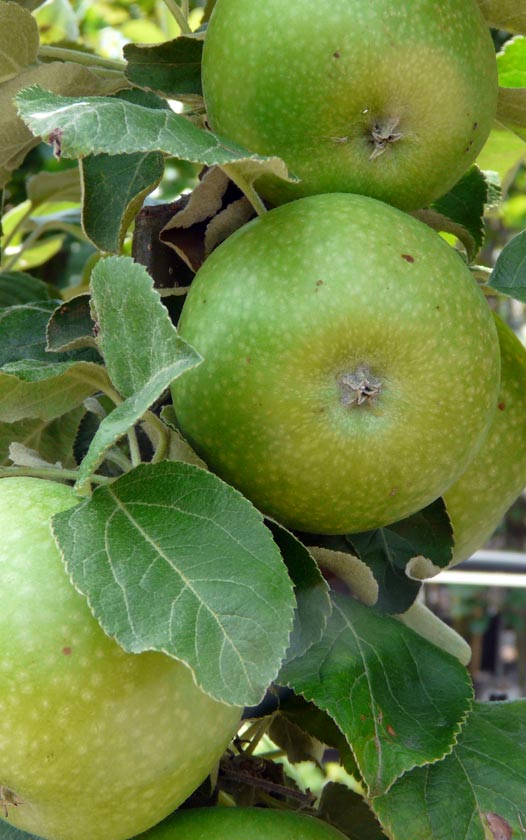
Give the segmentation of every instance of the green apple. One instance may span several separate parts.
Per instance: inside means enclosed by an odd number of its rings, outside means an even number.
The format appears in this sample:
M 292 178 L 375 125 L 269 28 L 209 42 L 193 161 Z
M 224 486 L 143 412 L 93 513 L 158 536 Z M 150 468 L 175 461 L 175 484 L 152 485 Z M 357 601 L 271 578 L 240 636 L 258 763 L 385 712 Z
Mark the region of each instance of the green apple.
M 290 527 L 317 533 L 349 533 L 369 530 L 408 516 L 442 494 L 464 470 L 480 446 L 495 412 L 500 372 L 498 337 L 489 306 L 457 253 L 427 226 L 391 206 L 370 198 L 348 194 L 310 196 L 278 207 L 244 226 L 214 251 L 194 278 L 180 321 L 180 333 L 205 359 L 172 385 L 175 410 L 182 432 L 211 468 L 240 490 L 264 512 Z
M 443 496 L 453 527 L 455 542 L 452 566 L 467 558 L 483 545 L 492 534 L 508 509 L 526 485 L 526 350 L 510 328 L 495 315 L 501 350 L 501 383 L 496 412 L 487 437 L 482 447 L 463 473 Z
M 346 840 L 341 832 L 325 822 L 313 817 L 292 812 L 258 808 L 212 807 L 184 810 L 180 811 L 160 825 L 150 830 L 136 840 Z
M 207 119 L 213 131 L 259 154 L 280 156 L 302 183 L 292 184 L 265 175 L 255 186 L 264 198 L 275 204 L 309 194 L 341 191 L 370 195 L 407 210 L 425 206 L 451 188 L 476 158 L 488 136 L 495 116 L 497 97 L 497 70 L 495 52 L 488 27 L 474 0 L 333 0 L 324 4 L 316 0 L 217 0 L 205 39 L 202 69 Z
M 197 687 L 188 668 L 160 653 L 128 654 L 107 637 L 69 580 L 50 530 L 50 516 L 73 505 L 78 501 L 71 487 L 49 481 L 24 477 L 0 479 L 0 587 L 3 594 L 0 615 L 0 802 L 4 819 L 13 826 L 50 840 L 124 840 L 160 821 L 193 792 L 215 765 L 238 725 L 241 711 L 212 700 Z

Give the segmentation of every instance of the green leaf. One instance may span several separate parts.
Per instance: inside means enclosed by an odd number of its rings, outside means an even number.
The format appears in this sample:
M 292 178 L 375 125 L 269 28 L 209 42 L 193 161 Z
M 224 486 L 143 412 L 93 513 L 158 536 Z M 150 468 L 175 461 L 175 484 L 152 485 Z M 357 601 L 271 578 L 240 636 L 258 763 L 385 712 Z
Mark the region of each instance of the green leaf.
M 386 835 L 382 831 L 369 806 L 364 798 L 341 783 L 328 782 L 323 789 L 319 805 L 320 816 L 339 829 L 350 840 L 385 840 Z
M 86 234 L 99 250 L 104 252 L 117 253 L 121 250 L 126 232 L 131 222 L 142 205 L 145 197 L 159 184 L 164 172 L 164 157 L 158 152 L 139 153 L 115 156 L 103 155 L 89 155 L 81 161 L 81 169 L 84 192 L 82 219 Z
M 504 125 L 510 129 L 522 139 L 526 141 L 526 88 L 500 88 L 499 92 L 497 114 L 497 119 Z
M 56 309 L 57 301 L 49 300 L 9 307 L 0 311 L 0 421 L 10 423 L 28 418 L 37 418 L 47 422 L 75 408 L 90 394 L 110 386 L 109 380 L 103 368 L 95 363 L 99 356 L 95 348 L 75 350 L 55 356 L 47 351 L 46 329 L 50 316 Z
M 420 589 L 422 578 L 435 574 L 450 563 L 452 557 L 453 539 L 451 524 L 443 500 L 440 498 L 412 516 L 383 528 L 361 534 L 340 536 L 315 536 L 315 543 L 317 547 L 355 556 L 371 570 L 378 585 L 378 595 L 376 606 L 380 611 L 396 614 L 405 612 L 414 601 Z M 314 538 L 306 536 L 308 542 Z
M 268 525 L 280 550 L 295 588 L 297 606 L 294 625 L 287 657 L 292 659 L 305 653 L 312 644 L 319 642 L 321 638 L 331 611 L 331 604 L 328 592 L 328 587 L 314 559 L 305 546 L 288 531 L 276 523 L 268 521 Z
M 75 297 L 63 303 L 54 310 L 47 324 L 46 331 L 46 350 L 53 352 L 61 352 L 96 346 L 93 332 L 94 324 L 91 314 L 90 305 L 90 297 L 87 293 Z
M 488 182 L 484 174 L 477 166 L 473 166 L 447 194 L 432 204 L 432 209 L 454 224 L 447 229 L 459 237 L 466 247 L 468 259 L 472 259 L 483 244 L 484 234 L 484 216 L 485 206 L 488 200 Z
M 49 357 L 46 353 L 45 332 L 47 323 L 58 302 L 54 300 L 43 300 L 9 307 L 0 311 L 0 368 L 7 363 L 27 358 L 32 360 L 49 361 Z
M 184 368 L 195 365 L 202 359 L 178 334 L 170 319 L 169 315 L 153 285 L 153 280 L 144 268 L 128 257 L 109 257 L 98 262 L 93 271 L 91 281 L 93 311 L 99 331 L 98 344 L 104 357 L 110 377 L 115 386 L 124 397 L 130 397 L 148 386 L 151 380 L 158 377 L 161 371 L 181 361 Z
M 508 242 L 499 255 L 490 279 L 489 286 L 500 293 L 511 297 L 524 303 L 526 302 L 526 231 L 523 231 Z
M 464 840 L 485 840 L 502 837 L 523 837 L 526 830 L 526 754 L 524 748 L 526 741 L 526 700 L 503 703 L 477 703 L 467 721 L 457 744 L 451 753 L 440 762 L 414 771 L 401 778 L 387 794 L 374 800 L 372 805 L 383 826 L 392 840 L 407 840 L 410 825 L 411 837 L 429 840 L 450 840 L 455 837 Z M 513 833 L 499 835 L 488 830 L 488 821 L 504 830 L 506 822 Z
M 46 301 L 53 297 L 53 293 L 48 284 L 23 272 L 11 271 L 11 272 L 0 272 L 0 307 L 10 307 L 19 304 L 25 304 L 40 301 Z
M 10 423 L 27 418 L 38 418 L 48 421 L 68 412 L 80 405 L 85 398 L 99 391 L 111 390 L 111 383 L 103 366 L 90 362 L 74 361 L 52 364 L 44 362 L 21 362 L 8 363 L 0 374 L 0 422 Z
M 208 472 L 183 463 L 163 462 L 156 465 L 141 465 L 108 486 L 97 489 L 89 500 L 53 519 L 54 529 L 70 575 L 76 587 L 87 596 L 91 609 L 105 631 L 130 653 L 156 649 L 185 662 L 193 669 L 197 683 L 211 696 L 233 705 L 256 704 L 275 676 L 286 649 L 292 625 L 294 602 L 292 587 L 280 554 L 260 515 L 239 493 Z
M 79 64 L 58 61 L 47 64 L 32 65 L 14 78 L 0 86 L 0 111 L 2 115 L 0 137 L 0 187 L 10 179 L 11 172 L 21 164 L 29 151 L 38 144 L 39 140 L 34 137 L 17 114 L 14 97 L 22 89 L 38 83 L 47 89 L 60 93 L 85 96 L 109 94 L 122 87 L 125 82 L 124 77 L 114 72 L 106 75 L 101 69 L 93 70 Z
M 401 774 L 413 768 L 442 758 L 452 747 L 471 702 L 472 688 L 467 672 L 458 661 L 429 643 L 394 619 L 381 615 L 349 597 L 336 594 L 324 637 L 303 656 L 285 665 L 278 678 L 279 682 L 289 686 L 329 714 L 344 734 L 351 746 L 361 774 L 371 797 L 385 792 Z
M 305 699 L 291 692 L 288 696 L 280 698 L 279 710 L 276 719 L 278 724 L 276 728 L 271 727 L 269 731 L 270 736 L 278 745 L 282 746 L 281 740 L 275 740 L 274 735 L 279 735 L 285 728 L 279 724 L 280 719 L 294 727 L 300 732 L 305 733 L 325 745 L 338 750 L 339 758 L 346 772 L 361 782 L 360 774 L 351 749 L 344 735 L 330 716 L 312 703 L 308 703 Z
M 27 180 L 27 194 L 32 206 L 33 211 L 51 202 L 64 202 L 81 203 L 81 187 L 78 167 L 73 167 L 66 170 L 54 172 L 41 171 Z
M 275 174 L 287 177 L 287 171 L 283 162 L 276 158 L 266 158 L 252 154 L 233 143 L 200 128 L 185 117 L 166 110 L 145 107 L 119 99 L 93 96 L 85 99 L 57 96 L 35 85 L 19 93 L 16 99 L 21 117 L 35 134 L 43 138 L 60 137 L 61 155 L 75 158 L 93 154 L 123 154 L 161 151 L 178 158 L 210 166 L 231 164 L 242 161 L 248 161 L 252 169 L 268 168 L 268 160 L 273 164 Z
M 154 46 L 149 46 L 129 44 L 124 47 L 124 56 L 127 61 L 126 76 L 135 85 L 158 93 L 172 99 L 190 95 L 202 96 L 201 75 L 201 60 L 204 42 L 194 37 L 182 36 L 173 40 Z
M 503 50 L 497 57 L 499 73 L 499 91 L 497 117 L 499 121 L 513 131 L 524 140 L 526 140 L 526 38 L 519 36 L 506 43 Z
M 37 451 L 42 458 L 50 463 L 60 462 L 66 468 L 75 466 L 75 460 L 73 456 L 73 449 L 80 423 L 85 411 L 82 405 L 54 420 L 48 422 L 36 418 L 20 420 L 15 423 L 0 423 L 0 465 L 5 466 L 11 463 L 8 455 L 10 443 L 16 442 Z
M 7 370 L 5 366 L 14 362 L 23 361 L 37 362 L 54 366 L 57 362 L 82 361 L 97 361 L 100 357 L 95 347 L 76 349 L 62 353 L 59 358 L 49 353 L 47 343 L 46 332 L 49 319 L 56 310 L 58 301 L 54 300 L 46 300 L 12 306 L 0 311 L 0 368 Z M 14 372 L 11 367 L 9 371 Z
M 479 168 L 484 171 L 496 172 L 501 182 L 502 195 L 506 195 L 520 165 L 526 158 L 526 144 L 513 132 L 496 122 L 492 131 L 486 143 L 477 160 Z
M 47 262 L 55 256 L 62 250 L 66 237 L 62 234 L 56 234 L 38 240 L 29 247 L 19 247 L 15 249 L 6 248 L 6 254 L 13 257 L 18 254 L 17 258 L 13 265 L 17 270 L 26 271 L 40 266 Z
M 143 203 L 144 199 L 159 183 L 164 171 L 164 157 L 158 152 L 115 155 L 90 155 L 79 162 L 83 184 L 83 202 L 82 215 L 83 227 L 86 233 L 99 250 L 114 253 L 121 251 L 127 229 Z M 122 90 L 116 96 L 121 100 L 156 110 L 168 109 L 167 102 L 154 95 L 141 90 Z
M 507 41 L 504 45 L 502 50 L 497 56 L 497 62 L 499 77 L 499 86 L 509 88 L 526 88 L 526 38 L 523 36 L 518 36 Z
M 14 3 L 1 2 L 0 7 L 0 83 L 13 78 L 30 65 L 36 61 L 39 44 L 39 36 L 37 24 L 31 14 Z
M 173 361 L 153 374 L 144 387 L 120 404 L 106 417 L 102 420 L 91 442 L 87 453 L 83 460 L 79 470 L 79 477 L 75 485 L 78 491 L 82 492 L 83 487 L 101 463 L 107 451 L 140 420 L 148 409 L 162 394 L 178 376 L 196 365 L 196 354 L 186 345 L 178 354 Z

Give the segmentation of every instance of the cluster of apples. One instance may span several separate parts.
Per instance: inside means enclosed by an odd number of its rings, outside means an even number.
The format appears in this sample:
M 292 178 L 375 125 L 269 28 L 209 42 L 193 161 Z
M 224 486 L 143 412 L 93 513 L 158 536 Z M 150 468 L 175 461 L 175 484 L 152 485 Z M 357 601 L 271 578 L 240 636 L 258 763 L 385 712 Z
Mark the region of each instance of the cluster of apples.
M 218 0 L 207 31 L 203 60 L 203 86 L 209 123 L 216 133 L 262 155 L 281 157 L 299 180 L 288 182 L 266 174 L 255 182 L 256 190 L 275 207 L 238 231 L 208 259 L 191 287 L 178 328 L 206 360 L 173 386 L 174 404 L 183 431 L 208 464 L 266 512 L 286 525 L 306 532 L 335 534 L 367 531 L 407 517 L 443 494 L 455 533 L 455 564 L 481 546 L 526 483 L 526 353 L 517 338 L 493 313 L 460 255 L 435 232 L 409 214 L 447 192 L 474 161 L 492 128 L 498 92 L 495 51 L 488 27 L 475 0 L 428 2 L 336 0 L 322 9 L 318 2 Z

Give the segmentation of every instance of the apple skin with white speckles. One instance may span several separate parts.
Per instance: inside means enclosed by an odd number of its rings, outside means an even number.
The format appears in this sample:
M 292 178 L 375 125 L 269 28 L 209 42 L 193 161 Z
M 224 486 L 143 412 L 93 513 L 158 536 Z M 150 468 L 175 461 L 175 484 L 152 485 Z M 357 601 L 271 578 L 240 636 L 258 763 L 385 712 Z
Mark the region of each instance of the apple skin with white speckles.
M 203 53 L 203 89 L 210 127 L 220 135 L 262 155 L 283 157 L 291 172 L 302 180 L 300 184 L 288 184 L 269 175 L 257 181 L 256 189 L 274 205 L 312 193 L 345 192 L 366 194 L 407 210 L 425 206 L 448 191 L 475 160 L 489 134 L 496 113 L 497 91 L 497 65 L 489 29 L 474 0 L 334 0 L 320 5 L 319 0 L 217 0 L 208 28 Z
M 213 807 L 182 810 L 136 840 L 346 840 L 340 831 L 317 818 L 299 813 L 258 808 L 238 807 Z
M 507 324 L 495 315 L 501 354 L 501 382 L 496 411 L 485 442 L 466 470 L 443 496 L 453 527 L 455 542 L 452 566 L 469 557 L 489 539 L 508 509 L 526 486 L 526 349 Z
M 307 197 L 272 210 L 238 230 L 209 257 L 192 283 L 179 324 L 180 333 L 203 357 L 205 361 L 172 384 L 175 412 L 184 435 L 213 470 L 238 488 L 264 512 L 290 527 L 314 533 L 354 533 L 379 527 L 410 515 L 441 495 L 465 469 L 483 441 L 496 408 L 500 371 L 498 337 L 489 306 L 457 253 L 430 228 L 391 206 L 363 196 L 335 194 Z M 352 385 L 363 374 L 374 391 Z
M 124 840 L 159 822 L 193 792 L 215 765 L 237 727 L 241 711 L 216 702 L 198 689 L 188 668 L 160 653 L 128 654 L 105 635 L 67 575 L 51 533 L 50 516 L 75 504 L 78 500 L 70 486 L 26 477 L 0 479 L 0 587 L 3 594 L 0 615 L 0 791 L 9 824 L 49 840 Z

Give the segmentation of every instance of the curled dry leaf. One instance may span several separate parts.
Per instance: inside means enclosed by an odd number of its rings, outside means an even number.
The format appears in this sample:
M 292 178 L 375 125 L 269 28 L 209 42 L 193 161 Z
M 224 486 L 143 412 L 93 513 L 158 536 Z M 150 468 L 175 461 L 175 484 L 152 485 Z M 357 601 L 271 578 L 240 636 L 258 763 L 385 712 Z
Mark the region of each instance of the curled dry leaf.
M 185 196 L 174 216 L 165 226 L 160 235 L 161 242 L 171 247 L 193 272 L 197 271 L 214 248 L 256 214 L 253 208 L 238 188 L 218 166 L 203 170 L 200 181 L 189 197 Z

